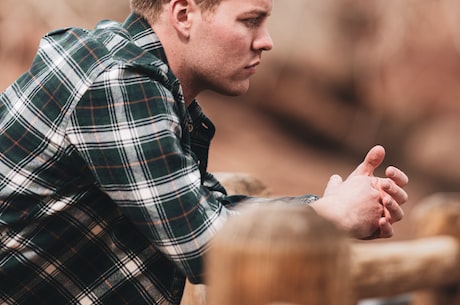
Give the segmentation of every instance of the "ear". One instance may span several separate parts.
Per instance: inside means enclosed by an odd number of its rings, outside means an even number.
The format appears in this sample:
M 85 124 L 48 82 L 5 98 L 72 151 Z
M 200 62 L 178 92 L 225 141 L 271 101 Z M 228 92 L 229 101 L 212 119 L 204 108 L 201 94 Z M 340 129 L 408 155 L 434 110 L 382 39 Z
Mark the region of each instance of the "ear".
M 171 23 L 176 30 L 179 35 L 184 38 L 188 38 L 190 35 L 190 28 L 192 24 L 192 18 L 194 14 L 196 7 L 194 0 L 170 0 L 170 19 Z

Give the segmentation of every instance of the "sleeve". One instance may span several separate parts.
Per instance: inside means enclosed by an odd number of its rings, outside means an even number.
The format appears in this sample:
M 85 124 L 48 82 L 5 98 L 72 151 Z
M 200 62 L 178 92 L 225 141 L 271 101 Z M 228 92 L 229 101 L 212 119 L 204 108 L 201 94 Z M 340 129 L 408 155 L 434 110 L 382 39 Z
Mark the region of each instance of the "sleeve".
M 228 209 L 233 211 L 237 211 L 239 207 L 243 205 L 254 204 L 258 204 L 281 203 L 303 205 L 307 205 L 321 198 L 315 195 L 306 194 L 308 195 L 296 196 L 289 196 L 265 198 L 248 196 L 240 195 L 234 195 L 228 196 L 221 198 L 222 204 Z
M 218 199 L 216 193 L 203 186 L 197 160 L 191 151 L 190 146 L 183 134 L 186 127 L 181 116 L 181 106 L 174 98 L 172 92 L 160 83 L 140 74 L 121 67 L 115 67 L 101 75 L 84 97 L 72 116 L 71 125 L 67 131 L 70 140 L 87 162 L 102 190 L 109 195 L 122 211 L 143 234 L 161 251 L 181 268 L 192 282 L 200 282 L 202 278 L 202 256 L 215 232 L 226 222 L 229 212 Z

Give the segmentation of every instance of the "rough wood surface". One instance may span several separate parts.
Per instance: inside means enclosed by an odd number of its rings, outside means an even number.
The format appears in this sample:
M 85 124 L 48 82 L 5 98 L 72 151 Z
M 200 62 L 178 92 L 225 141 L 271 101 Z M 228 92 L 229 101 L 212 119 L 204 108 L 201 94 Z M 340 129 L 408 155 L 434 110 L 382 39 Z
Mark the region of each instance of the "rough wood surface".
M 294 304 L 329 305 L 351 305 L 349 270 L 350 244 L 349 238 L 335 226 L 319 216 L 307 207 L 281 202 L 248 207 L 242 210 L 239 217 L 231 218 L 221 231 L 216 236 L 206 261 L 208 280 L 209 278 L 208 299 L 209 305 L 264 305 L 276 302 L 286 302 Z
M 452 283 L 460 276 L 459 259 L 459 247 L 456 239 L 448 236 L 424 238 L 411 241 L 390 242 L 371 244 L 355 244 L 352 248 L 352 269 L 353 289 L 358 299 L 392 296 L 420 289 Z
M 459 243 L 460 241 L 460 193 L 438 193 L 430 196 L 424 199 L 413 213 L 414 223 L 418 236 L 422 237 L 427 236 L 449 235 Z M 448 282 L 443 281 L 415 294 L 412 305 L 456 305 L 460 304 L 460 278 L 459 271 L 460 267 L 459 258 L 459 252 L 450 254 L 457 260 L 457 264 L 449 270 L 444 271 L 444 275 L 446 279 L 454 279 Z M 437 261 L 426 268 L 432 269 L 439 269 L 442 262 Z M 444 250 L 440 249 L 436 252 L 441 252 Z

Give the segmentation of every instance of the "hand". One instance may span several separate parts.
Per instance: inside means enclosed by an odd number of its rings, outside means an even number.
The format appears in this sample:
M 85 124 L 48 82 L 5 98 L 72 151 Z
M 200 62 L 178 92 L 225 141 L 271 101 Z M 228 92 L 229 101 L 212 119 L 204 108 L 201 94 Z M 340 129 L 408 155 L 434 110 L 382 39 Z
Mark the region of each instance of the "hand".
M 318 214 L 329 220 L 353 237 L 360 239 L 365 239 L 379 229 L 379 220 L 384 212 L 384 208 L 380 201 L 380 192 L 376 186 L 377 178 L 364 175 L 356 175 L 348 177 L 344 182 L 339 175 L 332 175 L 326 187 L 323 197 L 317 201 L 310 204 Z
M 408 196 L 402 187 L 406 186 L 409 181 L 407 175 L 396 167 L 391 166 L 385 169 L 386 178 L 377 178 L 376 186 L 379 190 L 381 196 L 380 201 L 385 208 L 382 216 L 379 220 L 379 229 L 365 239 L 384 238 L 393 236 L 393 229 L 392 224 L 402 219 L 404 215 L 401 205 L 408 201 Z M 366 175 L 370 177 L 374 177 L 374 172 L 383 161 L 385 156 L 385 151 L 382 146 L 376 145 L 367 154 L 363 162 L 351 173 L 349 177 L 360 175 Z
M 375 146 L 369 151 L 364 160 L 348 177 L 344 182 L 339 175 L 332 176 L 325 190 L 323 198 L 312 204 L 313 208 L 321 215 L 336 223 L 355 238 L 364 239 L 384 238 L 393 236 L 392 223 L 401 220 L 404 214 L 400 206 L 406 202 L 408 197 L 403 188 L 408 182 L 408 177 L 400 170 L 391 166 L 386 169 L 384 178 L 374 177 L 374 171 L 383 161 L 386 151 L 380 146 Z

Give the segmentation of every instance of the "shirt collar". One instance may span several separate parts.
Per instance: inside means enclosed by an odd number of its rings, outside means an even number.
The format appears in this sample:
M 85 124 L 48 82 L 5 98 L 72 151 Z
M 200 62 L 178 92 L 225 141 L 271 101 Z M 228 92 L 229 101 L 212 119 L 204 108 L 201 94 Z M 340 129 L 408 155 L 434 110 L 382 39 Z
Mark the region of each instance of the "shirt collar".
M 158 37 L 152 28 L 147 21 L 142 17 L 132 12 L 126 19 L 123 24 L 123 26 L 130 34 L 135 44 L 144 50 L 151 53 L 166 64 L 167 64 L 167 59 L 162 45 Z
M 123 26 L 130 34 L 132 38 L 133 43 L 144 50 L 150 53 L 167 65 L 168 64 L 166 55 L 163 47 L 159 38 L 150 25 L 146 19 L 135 13 L 131 13 L 126 19 L 123 24 Z M 172 85 L 179 93 L 181 101 L 182 99 L 183 101 L 182 90 L 178 79 L 174 76 L 172 81 Z M 172 70 L 168 69 L 168 74 L 172 74 Z M 192 104 L 197 104 L 197 100 L 193 100 Z M 200 108 L 198 112 L 201 112 L 201 108 Z M 168 76 L 171 78 L 171 75 Z

